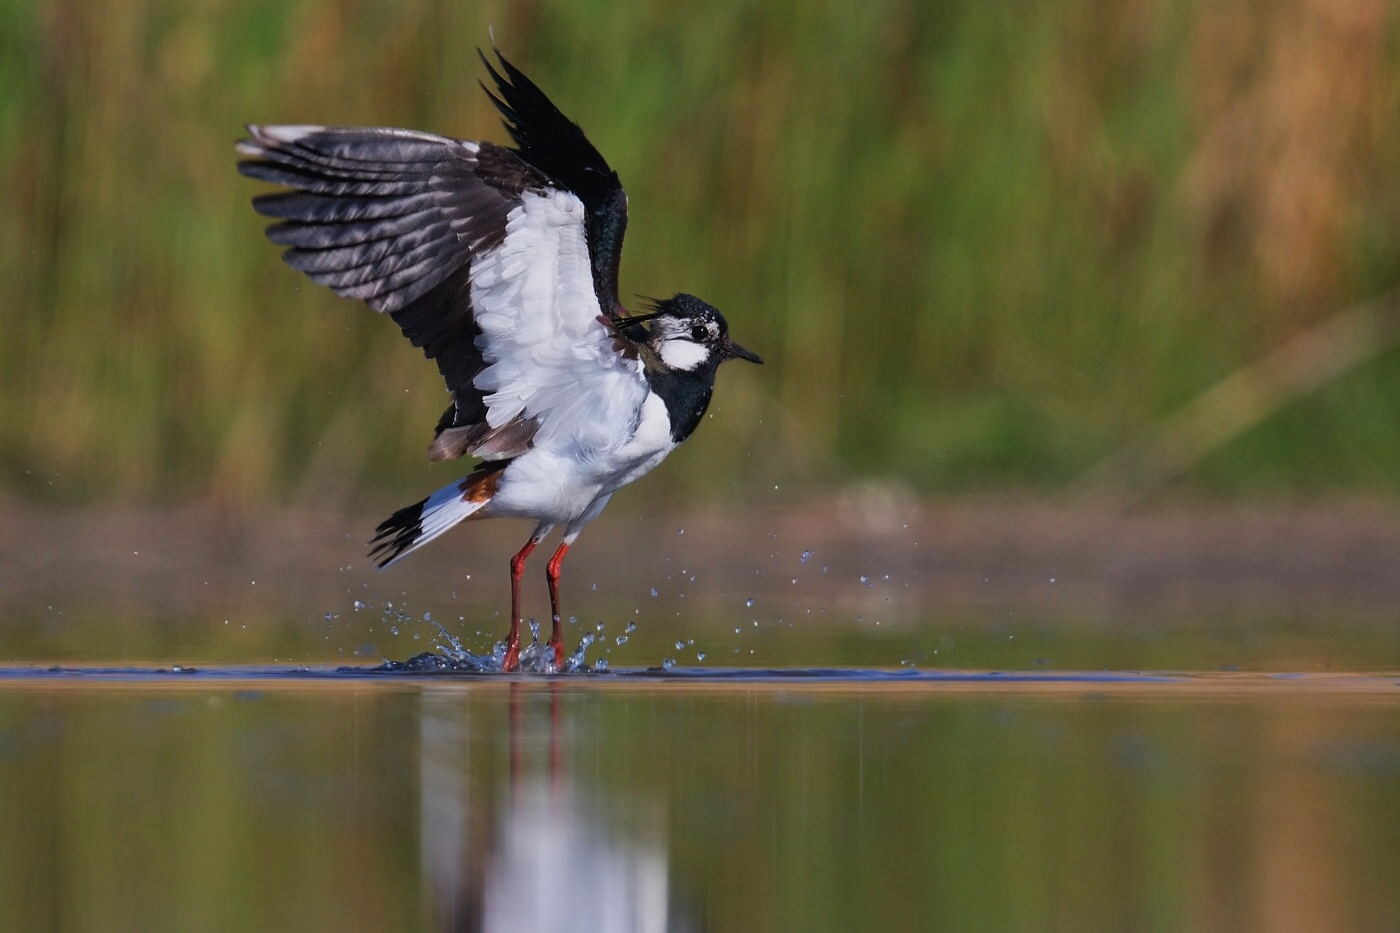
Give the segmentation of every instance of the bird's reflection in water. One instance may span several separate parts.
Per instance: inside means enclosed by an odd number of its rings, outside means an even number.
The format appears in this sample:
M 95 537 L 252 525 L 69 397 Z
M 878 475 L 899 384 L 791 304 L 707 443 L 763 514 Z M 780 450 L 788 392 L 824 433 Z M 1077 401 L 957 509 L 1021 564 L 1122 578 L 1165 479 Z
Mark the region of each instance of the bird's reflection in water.
M 558 688 L 546 692 L 511 685 L 506 721 L 486 716 L 458 690 L 429 688 L 424 690 L 421 720 L 421 850 L 426 893 L 439 929 L 493 933 L 571 930 L 586 933 L 647 933 L 687 929 L 670 914 L 667 851 L 659 832 L 648 835 L 636 828 L 648 816 L 661 825 L 659 802 L 628 795 L 625 812 L 616 802 L 579 782 L 565 764 L 566 724 L 561 722 Z M 508 781 L 499 781 L 502 752 L 508 760 Z

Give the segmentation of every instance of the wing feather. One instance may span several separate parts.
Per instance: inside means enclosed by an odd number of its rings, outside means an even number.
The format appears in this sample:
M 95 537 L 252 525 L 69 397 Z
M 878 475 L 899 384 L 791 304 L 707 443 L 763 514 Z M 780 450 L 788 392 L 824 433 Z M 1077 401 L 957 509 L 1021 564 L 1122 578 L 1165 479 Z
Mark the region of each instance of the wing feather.
M 575 456 L 591 457 L 629 437 L 648 389 L 639 362 L 618 353 L 612 329 L 602 324 L 586 239 L 585 206 L 572 192 L 556 191 L 523 194 L 520 206 L 512 211 L 506 236 L 500 246 L 480 256 L 472 273 L 472 297 L 487 365 L 474 381 L 485 393 L 486 423 L 496 429 L 522 418 L 537 422 L 534 445 L 567 447 Z
M 619 177 L 585 135 L 581 127 L 569 119 L 534 82 L 496 50 L 499 72 L 484 55 L 480 54 L 497 92 L 484 88 L 501 115 L 522 159 L 546 174 L 557 187 L 576 194 L 587 211 L 587 240 L 594 290 L 600 305 L 610 318 L 619 316 L 618 282 L 621 254 L 627 223 L 627 200 Z
M 599 322 L 600 312 L 616 317 L 617 265 L 626 224 L 626 199 L 616 175 L 583 135 L 518 69 L 499 57 L 503 73 L 490 69 L 501 97 L 495 97 L 519 150 L 399 129 L 307 126 L 249 126 L 250 137 L 237 144 L 242 174 L 289 189 L 253 198 L 255 210 L 280 221 L 266 230 L 288 265 L 340 294 L 391 315 L 409 340 L 436 363 L 453 397 L 429 454 L 434 460 L 470 453 L 490 459 L 509 459 L 541 443 L 566 444 L 580 452 L 616 443 L 648 391 L 638 362 L 619 353 L 612 329 Z
M 519 186 L 493 184 L 492 173 L 479 171 L 483 148 L 492 164 L 515 157 L 499 147 L 404 131 L 373 128 L 255 127 L 237 149 L 247 159 L 238 165 L 242 174 L 293 189 L 253 199 L 257 211 L 283 220 L 266 231 L 273 242 L 286 247 L 283 260 L 317 282 L 393 316 L 409 340 L 437 364 L 454 399 L 449 427 L 473 425 L 486 417 L 481 393 L 472 381 L 485 365 L 477 340 L 482 335 L 471 312 L 469 279 L 474 250 L 501 241 L 509 212 L 518 202 Z M 542 187 L 548 183 L 535 172 L 531 182 Z M 520 177 L 531 175 L 522 164 Z

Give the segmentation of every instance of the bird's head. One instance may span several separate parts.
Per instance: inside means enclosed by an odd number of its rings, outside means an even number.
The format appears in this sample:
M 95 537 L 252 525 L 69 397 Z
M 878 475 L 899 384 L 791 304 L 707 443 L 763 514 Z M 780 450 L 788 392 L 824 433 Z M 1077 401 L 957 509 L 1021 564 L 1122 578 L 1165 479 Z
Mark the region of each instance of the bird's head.
M 639 334 L 638 342 L 644 344 L 659 363 L 669 370 L 689 371 L 712 370 L 725 360 L 738 358 L 761 364 L 762 358 L 732 341 L 729 336 L 727 322 L 718 310 L 690 294 L 677 294 L 671 298 L 653 301 L 648 312 L 625 319 L 629 330 L 643 324 L 647 325 L 644 338 Z

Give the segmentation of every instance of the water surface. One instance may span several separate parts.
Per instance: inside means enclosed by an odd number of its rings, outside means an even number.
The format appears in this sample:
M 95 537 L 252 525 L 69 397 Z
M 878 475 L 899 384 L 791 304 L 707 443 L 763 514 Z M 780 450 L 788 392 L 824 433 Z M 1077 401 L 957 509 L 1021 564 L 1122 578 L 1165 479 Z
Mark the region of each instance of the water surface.
M 0 679 L 0 930 L 851 930 L 855 929 L 1130 930 L 1393 929 L 1400 925 L 1400 682 L 1400 678 L 1029 674 L 691 674 L 531 678 L 393 677 L 262 669 L 173 674 L 137 669 L 82 674 L 8 670 Z

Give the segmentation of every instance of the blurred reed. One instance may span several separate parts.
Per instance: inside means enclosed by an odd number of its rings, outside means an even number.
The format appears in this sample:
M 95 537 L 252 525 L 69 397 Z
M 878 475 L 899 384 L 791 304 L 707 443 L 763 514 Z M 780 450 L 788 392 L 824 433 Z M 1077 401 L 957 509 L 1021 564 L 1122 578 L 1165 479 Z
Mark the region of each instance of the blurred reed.
M 692 290 L 725 310 L 737 335 L 771 360 L 768 368 L 724 372 L 713 418 L 650 494 L 716 494 L 771 483 L 889 476 L 928 491 L 1006 486 L 1057 491 L 1209 389 L 1345 306 L 1400 283 L 1400 67 L 1393 4 L 1382 0 L 1284 0 L 1238 3 L 1060 0 L 1015 5 L 889 0 L 844 4 L 736 0 L 726 4 L 517 3 L 169 0 L 0 0 L 0 277 L 8 293 L 0 349 L 0 488 L 25 497 L 68 502 L 212 497 L 235 508 L 287 501 L 335 504 L 357 494 L 402 498 L 406 480 L 428 489 L 423 451 L 445 398 L 436 374 L 387 322 L 310 284 L 278 262 L 246 200 L 260 189 L 234 172 L 232 145 L 244 121 L 386 124 L 499 140 L 504 136 L 476 83 L 488 31 L 584 127 L 627 183 L 633 214 L 622 285 L 643 295 Z M 1376 354 L 1202 453 L 1180 481 L 1226 492 L 1354 487 L 1393 490 L 1400 475 L 1400 357 Z

